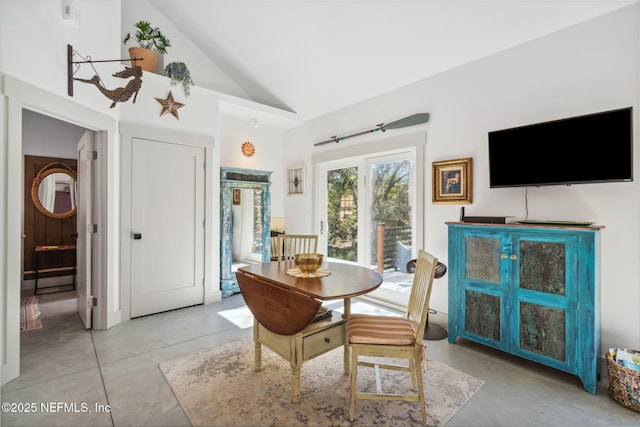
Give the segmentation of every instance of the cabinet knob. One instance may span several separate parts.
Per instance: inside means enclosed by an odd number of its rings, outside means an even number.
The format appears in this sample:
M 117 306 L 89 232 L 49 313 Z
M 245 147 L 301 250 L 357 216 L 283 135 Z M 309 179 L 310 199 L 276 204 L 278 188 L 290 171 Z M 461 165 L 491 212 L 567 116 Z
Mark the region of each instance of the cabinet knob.
M 513 254 L 510 256 L 511 261 L 512 260 L 516 260 L 517 259 L 517 255 Z
M 331 339 L 327 337 L 324 338 L 325 343 L 330 343 L 331 341 Z
M 501 258 L 503 259 L 507 259 L 508 257 L 508 255 L 503 253 L 502 255 L 501 253 Z

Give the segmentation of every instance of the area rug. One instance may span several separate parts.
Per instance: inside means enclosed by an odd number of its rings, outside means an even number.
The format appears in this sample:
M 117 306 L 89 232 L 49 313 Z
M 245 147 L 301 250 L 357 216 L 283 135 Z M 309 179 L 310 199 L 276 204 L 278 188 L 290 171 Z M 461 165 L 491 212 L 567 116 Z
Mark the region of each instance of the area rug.
M 21 298 L 20 311 L 20 331 L 25 332 L 42 328 L 42 325 L 40 317 L 40 310 L 38 302 L 38 297 L 34 296 L 30 296 Z
M 343 374 L 343 349 L 336 349 L 305 363 L 301 370 L 301 403 L 290 403 L 291 391 L 291 367 L 284 359 L 263 346 L 263 371 L 254 371 L 254 345 L 251 337 L 240 340 L 203 350 L 169 361 L 161 363 L 159 367 L 191 422 L 195 426 L 401 426 L 421 425 L 419 403 L 394 401 L 356 401 L 356 421 L 349 423 L 349 376 Z M 483 381 L 433 360 L 428 360 L 424 375 L 427 415 L 428 426 L 443 426 L 482 385 Z M 383 391 L 405 392 L 410 383 L 407 372 L 380 370 Z M 360 368 L 358 376 L 359 389 L 375 389 L 374 369 Z

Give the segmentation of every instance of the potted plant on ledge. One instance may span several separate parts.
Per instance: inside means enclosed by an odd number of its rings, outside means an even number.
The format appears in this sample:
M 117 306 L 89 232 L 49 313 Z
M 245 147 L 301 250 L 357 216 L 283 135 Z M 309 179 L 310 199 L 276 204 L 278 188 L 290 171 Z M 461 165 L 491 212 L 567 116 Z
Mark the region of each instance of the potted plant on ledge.
M 138 58 L 143 58 L 143 61 L 132 61 L 133 65 L 140 65 L 144 71 L 154 72 L 157 64 L 158 54 L 164 54 L 168 51 L 166 49 L 171 46 L 169 39 L 165 37 L 159 29 L 152 27 L 149 22 L 141 20 L 133 25 L 137 30 L 133 36 L 134 40 L 138 43 L 139 47 L 130 47 L 129 51 L 131 59 Z M 127 33 L 123 40 L 124 45 L 132 38 L 131 33 Z
M 171 62 L 165 67 L 164 72 L 165 76 L 171 78 L 171 85 L 175 86 L 179 82 L 181 83 L 185 93 L 188 97 L 190 94 L 190 88 L 194 83 L 191 77 L 190 72 L 188 68 L 184 62 Z

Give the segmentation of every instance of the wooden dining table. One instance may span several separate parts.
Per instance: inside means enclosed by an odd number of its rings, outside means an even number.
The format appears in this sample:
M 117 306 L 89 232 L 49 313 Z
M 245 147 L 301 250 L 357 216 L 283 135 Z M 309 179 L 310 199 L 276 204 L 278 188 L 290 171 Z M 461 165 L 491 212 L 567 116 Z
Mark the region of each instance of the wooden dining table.
M 373 270 L 348 263 L 326 262 L 319 271 L 330 272 L 322 277 L 297 277 L 291 273 L 295 267 L 293 261 L 273 261 L 269 263 L 255 264 L 239 268 L 236 274 L 247 305 L 254 316 L 254 334 L 256 371 L 262 370 L 262 345 L 266 346 L 288 361 L 292 368 L 292 402 L 300 402 L 300 370 L 304 362 L 342 346 L 344 347 L 344 373 L 349 375 L 350 363 L 350 354 L 346 331 L 346 321 L 351 311 L 351 298 L 368 293 L 378 288 L 383 280 L 381 275 Z M 302 325 L 300 330 L 285 334 L 275 332 L 265 325 L 275 324 L 273 317 L 278 317 L 281 322 L 294 321 L 298 318 L 298 311 L 303 309 L 301 304 L 289 303 L 288 297 L 276 296 L 277 295 L 297 294 L 320 302 L 343 299 L 343 314 L 333 311 L 331 317 Z M 256 283 L 256 286 L 246 286 L 243 290 L 243 283 Z M 282 293 L 274 296 L 271 291 Z

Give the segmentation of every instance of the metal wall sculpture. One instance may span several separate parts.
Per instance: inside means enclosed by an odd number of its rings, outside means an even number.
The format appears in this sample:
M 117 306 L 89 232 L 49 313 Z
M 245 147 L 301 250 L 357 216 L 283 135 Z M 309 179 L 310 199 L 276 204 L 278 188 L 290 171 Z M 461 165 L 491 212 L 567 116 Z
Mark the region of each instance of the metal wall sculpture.
M 112 62 L 133 61 L 144 60 L 140 58 L 111 60 L 92 60 L 90 56 L 84 57 L 73 50 L 73 46 L 69 45 L 67 47 L 68 73 L 68 95 L 73 97 L 73 81 L 78 81 L 91 84 L 97 87 L 100 92 L 109 99 L 113 101 L 109 108 L 114 108 L 117 102 L 125 102 L 133 97 L 133 103 L 135 103 L 138 93 L 142 85 L 142 68 L 139 66 L 126 67 L 122 71 L 114 73 L 112 76 L 125 79 L 133 77 L 124 87 L 120 87 L 113 89 L 108 89 L 104 84 L 93 64 L 100 62 Z M 80 64 L 89 63 L 96 74 L 91 79 L 83 79 L 73 77 L 75 73 L 80 68 Z M 84 61 L 73 61 L 73 57 L 77 53 Z

